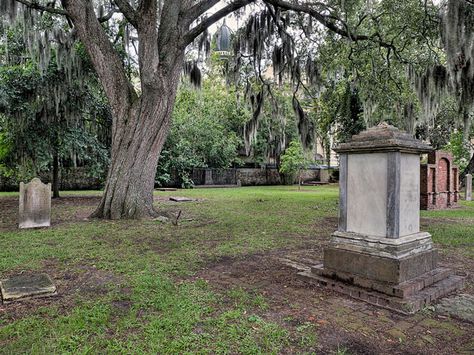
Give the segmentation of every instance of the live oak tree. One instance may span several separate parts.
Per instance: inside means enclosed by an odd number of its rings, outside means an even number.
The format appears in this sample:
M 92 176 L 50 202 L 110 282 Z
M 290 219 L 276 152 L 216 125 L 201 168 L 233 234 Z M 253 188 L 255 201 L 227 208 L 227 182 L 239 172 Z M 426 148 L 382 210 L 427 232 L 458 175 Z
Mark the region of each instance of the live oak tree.
M 79 72 L 66 67 L 68 54 L 60 51 L 67 51 L 64 47 L 52 52 L 48 62 L 40 65 L 32 58 L 22 35 L 28 26 L 19 22 L 18 26 L 0 30 L 0 137 L 0 173 L 14 181 L 25 181 L 46 171 L 52 170 L 52 181 L 53 198 L 59 197 L 60 177 L 61 167 L 88 164 L 88 175 L 97 177 L 102 176 L 108 161 L 108 155 L 105 147 L 108 143 L 110 130 L 110 114 L 93 71 L 87 69 L 87 55 L 81 55 L 78 47 L 76 59 L 83 69 Z M 52 22 L 48 21 L 44 26 L 51 27 Z
M 111 1 L 73 0 L 50 1 L 30 0 L 0 0 L 0 9 L 9 13 L 12 19 L 20 12 L 35 10 L 41 14 L 48 13 L 64 17 L 71 28 L 69 35 L 78 37 L 84 45 L 109 101 L 113 114 L 111 161 L 103 198 L 93 216 L 103 218 L 143 218 L 156 215 L 153 206 L 153 186 L 159 155 L 169 131 L 171 114 L 174 106 L 179 79 L 184 67 L 195 81 L 199 81 L 200 74 L 196 64 L 185 64 L 186 49 L 195 42 L 205 43 L 207 28 L 229 14 L 251 4 L 255 7 L 237 41 L 237 46 L 251 55 L 257 73 L 266 53 L 268 41 L 274 43 L 271 55 L 276 76 L 290 79 L 297 87 L 305 82 L 313 84 L 318 78 L 314 60 L 307 56 L 302 61 L 297 55 L 295 43 L 289 25 L 300 22 L 304 33 L 328 31 L 334 36 L 354 43 L 369 42 L 377 45 L 389 60 L 396 56 L 395 33 L 392 38 L 384 39 L 377 26 L 370 26 L 392 16 L 381 8 L 381 13 L 368 13 L 358 18 L 348 18 L 344 2 L 333 1 L 235 0 L 224 1 L 214 0 L 115 0 Z M 136 57 L 124 61 L 120 51 L 110 34 L 116 32 L 124 38 L 136 37 Z M 299 101 L 293 100 L 294 107 L 299 116 L 299 126 L 309 127 Z M 139 82 L 134 81 L 128 64 L 136 58 Z M 263 103 L 263 95 L 253 95 L 257 110 Z M 223 7 L 210 15 L 206 15 L 217 3 L 224 3 Z M 110 21 L 116 21 L 116 15 L 123 19 L 115 27 L 106 25 Z M 270 90 L 269 85 L 264 84 L 260 90 Z M 364 2 L 355 1 L 356 6 Z

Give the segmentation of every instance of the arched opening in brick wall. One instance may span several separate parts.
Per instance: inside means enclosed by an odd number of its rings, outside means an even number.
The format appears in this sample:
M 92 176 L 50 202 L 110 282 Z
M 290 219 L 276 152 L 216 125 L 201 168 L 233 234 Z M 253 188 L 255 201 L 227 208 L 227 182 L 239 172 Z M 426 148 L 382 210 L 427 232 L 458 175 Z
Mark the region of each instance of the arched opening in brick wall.
M 449 191 L 449 176 L 450 166 L 449 162 L 446 158 L 442 158 L 438 160 L 438 165 L 437 188 L 438 192 L 445 192 Z

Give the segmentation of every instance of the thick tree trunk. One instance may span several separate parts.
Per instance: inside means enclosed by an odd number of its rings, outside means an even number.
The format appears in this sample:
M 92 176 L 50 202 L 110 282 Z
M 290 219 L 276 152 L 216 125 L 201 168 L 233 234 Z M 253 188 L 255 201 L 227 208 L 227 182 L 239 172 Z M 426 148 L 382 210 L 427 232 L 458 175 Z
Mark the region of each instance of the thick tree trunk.
M 156 214 L 153 208 L 153 198 L 154 182 L 159 155 L 168 133 L 171 115 L 175 100 L 177 88 L 183 64 L 185 47 L 205 29 L 197 26 L 193 33 L 188 32 L 190 25 L 201 13 L 200 6 L 194 8 L 191 1 L 165 1 L 161 10 L 160 22 L 158 19 L 158 2 L 154 0 L 142 0 L 136 9 L 126 1 L 113 1 L 137 32 L 139 41 L 138 56 L 141 89 L 139 94 L 129 80 L 121 59 L 96 16 L 91 0 L 60 0 L 63 5 L 88 53 L 109 101 L 114 116 L 113 123 L 111 158 L 105 190 L 100 204 L 92 217 L 111 219 L 132 218 L 147 218 Z M 211 4 L 203 1 L 205 11 Z M 239 4 L 238 8 L 248 4 L 247 0 Z M 198 14 L 189 14 L 187 10 Z M 182 38 L 187 33 L 188 37 Z
M 60 197 L 59 190 L 59 155 L 56 149 L 53 154 L 53 175 L 52 182 L 53 194 L 53 198 L 58 198 Z
M 157 214 L 153 207 L 153 196 L 155 177 L 159 156 L 168 134 L 172 110 L 174 105 L 181 67 L 177 66 L 174 70 L 155 90 L 151 90 L 152 95 L 144 95 L 133 105 L 125 122 L 122 126 L 118 125 L 114 130 L 111 157 L 111 163 L 103 196 L 100 204 L 92 216 L 98 218 L 113 219 L 130 218 L 137 219 L 153 217 Z

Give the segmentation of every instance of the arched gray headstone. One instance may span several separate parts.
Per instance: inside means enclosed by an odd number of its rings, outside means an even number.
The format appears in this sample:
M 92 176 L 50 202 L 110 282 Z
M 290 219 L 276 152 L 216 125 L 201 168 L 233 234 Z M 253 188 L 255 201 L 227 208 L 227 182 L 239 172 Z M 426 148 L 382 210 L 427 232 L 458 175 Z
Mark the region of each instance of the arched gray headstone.
M 43 184 L 39 178 L 35 178 L 29 183 L 25 184 L 21 181 L 20 186 L 19 215 L 19 228 L 26 228 L 49 227 L 51 218 L 51 184 Z

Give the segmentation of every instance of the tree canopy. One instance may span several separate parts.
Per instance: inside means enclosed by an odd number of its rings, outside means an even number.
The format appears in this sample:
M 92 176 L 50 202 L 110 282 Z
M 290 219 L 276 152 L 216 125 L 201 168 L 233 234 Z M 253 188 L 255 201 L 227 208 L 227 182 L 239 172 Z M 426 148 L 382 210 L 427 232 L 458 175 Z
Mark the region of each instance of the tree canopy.
M 152 191 L 160 153 L 170 132 L 172 113 L 182 72 L 186 73 L 197 86 L 201 82 L 204 54 L 211 48 L 208 28 L 233 12 L 241 16 L 243 24 L 234 35 L 232 41 L 233 50 L 224 63 L 227 81 L 243 91 L 252 113 L 245 125 L 244 140 L 247 150 L 256 144 L 264 105 L 271 105 L 276 119 L 287 108 L 276 97 L 277 87 L 285 85 L 289 88 L 291 105 L 295 115 L 299 138 L 304 148 L 310 145 L 315 134 L 354 123 L 361 116 L 355 104 L 360 101 L 363 111 L 364 124 L 371 125 L 381 120 L 388 120 L 414 133 L 416 126 L 423 122 L 432 128 L 443 97 L 452 95 L 458 107 L 458 128 L 464 128 L 466 142 L 470 131 L 474 75 L 473 62 L 474 55 L 472 19 L 473 4 L 466 0 L 450 0 L 441 3 L 413 0 L 336 1 L 244 0 L 221 1 L 217 0 L 137 0 L 64 0 L 58 1 L 0 0 L 5 25 L 22 22 L 25 27 L 24 36 L 31 57 L 37 61 L 41 74 L 54 58 L 65 69 L 64 78 L 69 82 L 79 67 L 74 43 L 79 39 L 108 99 L 113 117 L 112 127 L 111 160 L 103 198 L 94 215 L 103 218 L 141 218 L 155 215 Z M 328 112 L 323 99 L 339 93 L 339 88 L 345 88 L 348 105 L 341 105 L 342 113 L 350 107 L 352 119 L 334 124 L 320 118 L 321 113 Z M 282 151 L 288 142 L 286 135 L 280 134 L 278 150 Z M 50 18 L 56 18 L 52 27 L 44 25 Z

